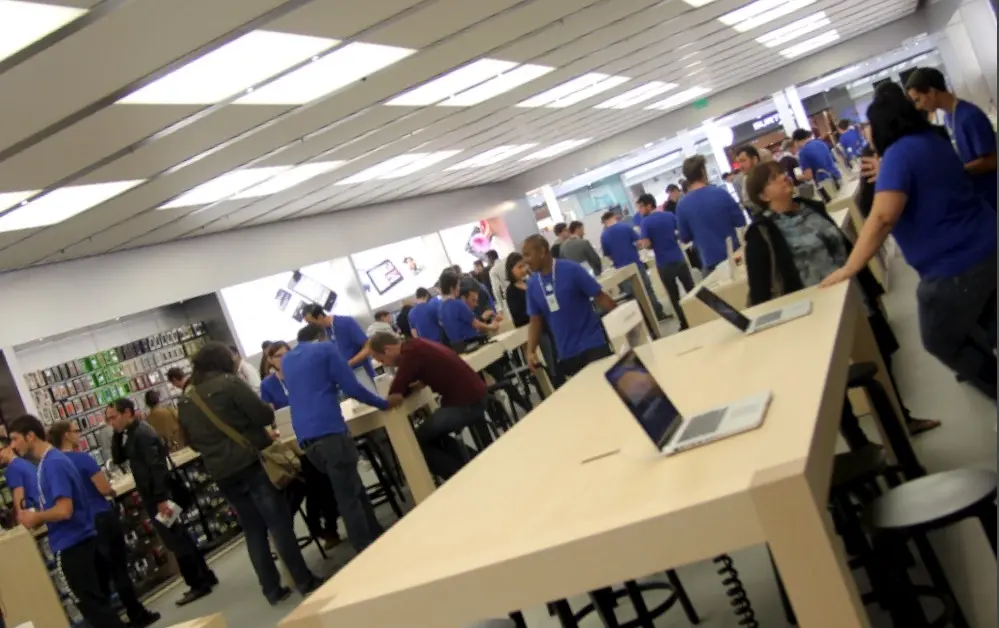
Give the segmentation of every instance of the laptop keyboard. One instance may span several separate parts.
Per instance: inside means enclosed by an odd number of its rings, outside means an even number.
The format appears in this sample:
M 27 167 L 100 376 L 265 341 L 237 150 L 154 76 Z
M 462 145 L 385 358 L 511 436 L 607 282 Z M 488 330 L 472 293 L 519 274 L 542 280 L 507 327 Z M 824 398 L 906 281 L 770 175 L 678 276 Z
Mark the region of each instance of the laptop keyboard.
M 777 311 L 766 314 L 760 317 L 755 320 L 755 324 L 756 328 L 760 328 L 764 326 L 769 325 L 781 319 L 782 315 L 782 310 L 777 310 Z
M 698 438 L 716 431 L 723 419 L 725 415 L 727 408 L 717 409 L 691 418 L 683 432 L 682 436 L 677 442 L 679 443 Z

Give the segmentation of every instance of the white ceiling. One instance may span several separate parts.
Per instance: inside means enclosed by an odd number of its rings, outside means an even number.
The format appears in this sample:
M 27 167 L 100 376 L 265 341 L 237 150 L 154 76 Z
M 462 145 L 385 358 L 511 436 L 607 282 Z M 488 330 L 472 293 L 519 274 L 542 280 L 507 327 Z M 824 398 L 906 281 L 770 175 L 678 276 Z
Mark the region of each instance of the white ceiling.
M 719 19 L 750 3 L 740 0 L 667 0 L 383 0 L 358 4 L 329 0 L 58 0 L 47 4 L 91 10 L 12 56 L 0 43 L 0 89 L 4 102 L 0 126 L 0 215 L 0 229 L 33 224 L 46 215 L 52 221 L 71 212 L 81 190 L 105 201 L 51 226 L 0 232 L 0 271 L 509 179 L 555 157 L 524 159 L 566 140 L 599 141 L 668 112 L 645 107 L 698 86 L 717 93 L 792 62 L 779 51 L 836 28 L 841 42 L 914 12 L 917 0 L 790 0 L 798 9 L 743 33 Z M 533 80 L 474 105 L 386 105 L 407 91 L 482 58 L 511 62 L 492 66 L 508 72 L 499 81 L 536 69 Z M 517 104 L 589 72 L 613 76 L 610 88 L 582 100 L 564 96 L 557 107 L 518 108 Z M 832 24 L 772 49 L 757 43 L 755 38 L 823 10 Z M 214 189 L 185 193 L 221 175 L 246 167 L 269 167 L 262 189 L 247 190 L 261 181 L 254 171 L 237 174 L 225 201 L 188 205 Z M 181 78 L 226 53 L 243 63 L 214 75 L 205 71 L 200 87 L 214 96 L 190 96 Z M 623 110 L 595 106 L 652 81 L 671 83 L 677 86 Z M 320 85 L 360 78 L 365 60 L 386 54 L 386 67 L 305 104 L 244 104 L 258 101 L 299 102 Z M 289 92 L 280 77 L 311 66 L 314 73 Z M 336 71 L 314 71 L 334 59 L 326 55 L 356 55 Z M 38 4 L 0 0 L 0 41 L 4 34 L 4 5 L 39 9 Z M 500 154 L 457 170 L 448 168 L 496 148 Z M 391 158 L 400 177 L 384 178 Z M 488 88 L 460 93 L 459 102 Z M 246 34 L 239 49 L 224 46 Z M 477 78 L 468 87 L 496 85 Z M 289 167 L 309 163 L 310 167 L 289 172 Z M 432 154 L 428 161 L 410 153 Z M 251 69 L 261 76 L 243 77 Z

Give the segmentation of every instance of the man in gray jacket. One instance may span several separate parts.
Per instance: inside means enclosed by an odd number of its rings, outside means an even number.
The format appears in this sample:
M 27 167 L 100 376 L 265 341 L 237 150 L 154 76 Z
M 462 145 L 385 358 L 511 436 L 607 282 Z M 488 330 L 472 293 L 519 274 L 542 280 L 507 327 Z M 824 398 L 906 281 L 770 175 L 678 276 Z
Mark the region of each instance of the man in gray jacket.
M 593 246 L 584 236 L 584 224 L 579 221 L 572 221 L 568 227 L 570 235 L 561 245 L 561 257 L 582 264 L 588 265 L 593 271 L 595 275 L 600 275 L 603 271 L 601 258 Z

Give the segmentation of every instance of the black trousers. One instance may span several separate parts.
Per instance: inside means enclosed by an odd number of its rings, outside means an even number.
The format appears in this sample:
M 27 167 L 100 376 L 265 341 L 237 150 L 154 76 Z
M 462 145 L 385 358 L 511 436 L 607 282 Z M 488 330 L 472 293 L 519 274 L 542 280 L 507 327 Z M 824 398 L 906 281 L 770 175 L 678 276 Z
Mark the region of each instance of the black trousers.
M 93 537 L 55 554 L 57 569 L 66 581 L 71 598 L 88 624 L 95 628 L 125 628 L 123 624 L 116 613 L 112 610 L 111 601 L 101 586 L 96 566 L 97 558 L 97 541 Z
M 612 355 L 611 349 L 606 344 L 583 351 L 582 353 L 560 361 L 560 369 L 563 375 L 567 377 L 571 377 L 575 375 L 592 362 L 605 358 Z
M 143 617 L 148 612 L 139 600 L 129 575 L 127 563 L 128 559 L 128 550 L 124 537 L 124 531 L 116 511 L 112 510 L 96 515 L 94 524 L 97 532 L 96 543 L 96 559 L 95 564 L 100 587 L 106 596 L 110 598 L 110 585 L 113 581 L 114 586 L 130 620 L 134 622 Z
M 186 583 L 191 589 L 209 588 L 213 582 L 212 573 L 196 544 L 182 524 L 178 522 L 168 528 L 157 520 L 154 512 L 151 516 L 151 522 L 168 550 L 174 554 L 177 560 L 180 572 Z
M 678 262 L 668 262 L 657 267 L 660 277 L 677 317 L 681 330 L 688 329 L 688 324 L 680 304 L 680 298 L 677 280 L 681 283 L 687 293 L 693 292 L 694 282 L 689 268 L 683 260 Z
M 339 538 L 337 523 L 339 516 L 339 512 L 335 496 L 329 478 L 310 461 L 307 456 L 302 456 L 300 460 L 302 465 L 302 477 L 305 487 L 305 509 L 306 523 L 310 531 L 314 534 L 325 539 Z

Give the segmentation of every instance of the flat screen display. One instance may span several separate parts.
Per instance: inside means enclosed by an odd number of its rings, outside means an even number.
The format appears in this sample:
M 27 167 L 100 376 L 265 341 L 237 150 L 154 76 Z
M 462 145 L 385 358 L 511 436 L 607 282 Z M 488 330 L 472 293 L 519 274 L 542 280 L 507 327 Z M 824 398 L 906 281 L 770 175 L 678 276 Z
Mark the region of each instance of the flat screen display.
M 706 288 L 702 288 L 696 293 L 697 298 L 724 319 L 743 331 L 748 330 L 751 321 L 728 303 Z
M 667 443 L 680 424 L 680 415 L 676 408 L 638 357 L 633 351 L 628 351 L 606 374 L 607 380 L 652 441 L 660 448 Z

